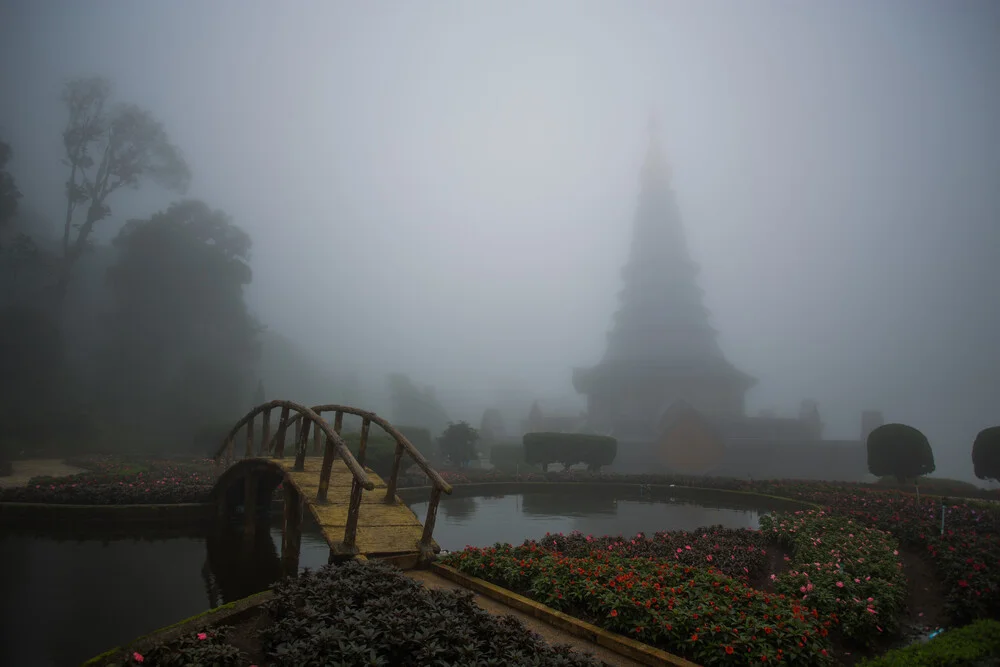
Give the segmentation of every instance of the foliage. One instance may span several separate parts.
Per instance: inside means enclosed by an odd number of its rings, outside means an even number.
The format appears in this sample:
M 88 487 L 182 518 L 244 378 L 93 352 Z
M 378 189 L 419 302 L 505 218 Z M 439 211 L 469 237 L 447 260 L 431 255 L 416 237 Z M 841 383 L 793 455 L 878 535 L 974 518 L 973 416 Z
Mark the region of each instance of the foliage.
M 88 472 L 68 477 L 50 478 L 41 477 L 31 479 L 25 487 L 0 489 L 0 501 L 39 503 L 97 505 L 157 504 L 206 502 L 218 473 L 210 460 L 184 461 L 149 459 L 130 459 L 118 457 L 99 456 L 68 460 L 69 464 L 87 468 Z
M 880 657 L 860 663 L 862 667 L 985 667 L 996 664 L 1000 658 L 1000 622 L 993 620 L 981 620 L 963 627 L 946 631 L 928 641 L 892 651 Z
M 981 479 L 991 479 L 1000 482 L 1000 425 L 981 430 L 973 443 L 972 457 L 976 476 Z
M 478 432 L 465 421 L 455 422 L 450 423 L 438 439 L 438 445 L 442 455 L 452 464 L 462 467 L 476 457 L 476 444 L 479 438 Z
M 7 169 L 7 164 L 12 156 L 12 150 L 10 144 L 0 140 L 0 229 L 17 213 L 18 202 L 22 195 L 15 183 L 14 177 Z
M 120 663 L 124 667 L 133 667 L 140 664 L 144 667 L 190 667 L 195 666 L 228 667 L 244 667 L 247 663 L 242 652 L 228 641 L 233 628 L 228 626 L 218 626 L 198 632 L 186 634 L 168 643 L 155 645 L 142 653 L 130 650 Z
M 902 572 L 897 541 L 886 532 L 861 526 L 846 518 L 830 516 L 823 512 L 798 512 L 793 515 L 763 516 L 760 521 L 762 533 L 768 532 L 793 549 L 792 566 L 790 570 L 774 577 L 776 590 L 791 598 L 800 596 L 802 601 L 826 615 L 835 615 L 840 621 L 843 634 L 854 641 L 866 643 L 883 634 L 898 630 L 898 617 L 902 613 L 906 594 L 906 580 Z
M 67 203 L 63 239 L 63 265 L 59 283 L 60 295 L 64 297 L 71 267 L 89 246 L 90 236 L 96 223 L 110 216 L 109 197 L 122 188 L 138 189 L 147 179 L 179 192 L 185 191 L 190 180 L 190 172 L 178 149 L 171 143 L 162 125 L 147 111 L 131 104 L 111 105 L 112 87 L 108 80 L 98 77 L 85 77 L 66 82 L 62 97 L 69 117 L 62 136 L 65 153 L 63 161 L 69 170 L 65 193 Z M 75 213 L 85 207 L 85 216 L 80 224 L 74 224 Z
M 273 586 L 275 597 L 263 605 L 266 612 L 275 622 L 261 630 L 260 639 L 269 663 L 280 667 L 316 667 L 330 665 L 441 665 L 508 665 L 515 664 L 585 666 L 600 664 L 592 659 L 571 652 L 567 647 L 549 646 L 510 616 L 494 617 L 475 604 L 472 593 L 431 590 L 385 563 L 349 561 L 338 566 L 326 566 L 316 572 L 307 570 L 297 578 L 286 578 Z
M 439 433 L 446 427 L 449 420 L 447 413 L 430 386 L 418 387 L 407 375 L 397 373 L 388 375 L 386 379 L 391 402 L 392 421 L 399 423 L 428 429 L 431 433 Z
M 663 559 L 683 566 L 714 566 L 724 575 L 748 582 L 767 573 L 768 563 L 765 537 L 761 532 L 747 529 L 728 529 L 721 526 L 710 526 L 693 532 L 681 531 L 656 532 L 652 537 L 639 534 L 634 537 L 610 536 L 596 537 L 575 531 L 569 535 L 547 535 L 539 541 L 526 541 L 523 546 L 528 547 L 534 546 L 570 557 L 586 557 L 595 551 L 613 553 L 628 559 Z
M 364 465 L 384 479 L 388 479 L 391 473 L 395 455 L 396 444 L 395 439 L 382 431 L 377 427 L 372 427 L 369 433 L 366 445 L 366 455 Z M 354 456 L 358 457 L 360 441 L 360 432 L 348 432 L 342 434 L 342 438 L 347 442 L 348 448 Z
M 399 432 L 410 441 L 410 442 L 419 452 L 425 456 L 431 456 L 435 450 L 433 437 L 430 430 L 419 426 L 401 425 L 394 425 Z
M 223 213 L 195 200 L 176 203 L 148 219 L 128 222 L 113 242 L 119 251 L 115 264 L 108 270 L 107 281 L 113 300 L 112 311 L 104 322 L 105 348 L 101 359 L 106 381 L 108 405 L 127 401 L 132 407 L 127 416 L 136 422 L 161 424 L 160 428 L 176 438 L 190 438 L 196 425 L 227 420 L 246 409 L 246 388 L 251 367 L 257 357 L 259 327 L 247 309 L 243 290 L 252 278 L 248 263 L 252 239 Z
M 583 557 L 572 557 L 531 544 L 520 547 L 500 544 L 485 549 L 471 548 L 444 557 L 444 562 L 466 573 L 506 587 L 549 606 L 704 665 L 768 664 L 783 661 L 798 665 L 831 665 L 829 632 L 837 621 L 790 599 L 754 589 L 712 567 L 691 567 L 656 558 L 630 557 L 606 550 L 595 550 Z
M 900 482 L 933 472 L 935 467 L 932 449 L 926 437 L 918 429 L 903 424 L 893 423 L 880 426 L 870 433 L 867 440 L 868 469 L 870 473 L 878 477 L 892 475 Z
M 930 494 L 946 496 L 973 497 L 981 496 L 983 492 L 979 487 L 968 482 L 953 479 L 928 476 L 919 478 L 919 486 L 921 494 Z M 891 489 L 913 492 L 914 488 L 913 484 L 908 482 L 900 483 L 895 477 L 887 476 L 881 478 L 873 485 L 878 488 Z
M 541 471 L 540 466 L 530 465 L 526 463 L 523 445 L 519 443 L 515 444 L 498 444 L 493 445 L 490 449 L 490 463 L 498 470 L 507 473 L 522 472 L 527 473 L 532 472 L 536 473 Z
M 585 463 L 591 472 L 597 472 L 603 466 L 611 465 L 617 453 L 617 439 L 608 436 L 574 433 L 528 433 L 523 436 L 525 458 L 528 463 L 541 465 L 544 471 L 550 463 L 562 463 L 566 469 L 578 463 Z

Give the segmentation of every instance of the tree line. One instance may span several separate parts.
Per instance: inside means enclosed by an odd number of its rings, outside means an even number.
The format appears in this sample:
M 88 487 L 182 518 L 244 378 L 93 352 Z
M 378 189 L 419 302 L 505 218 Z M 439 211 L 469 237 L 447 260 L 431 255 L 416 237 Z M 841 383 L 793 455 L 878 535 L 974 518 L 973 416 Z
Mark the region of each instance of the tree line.
M 94 440 L 117 441 L 126 449 L 138 449 L 148 438 L 164 443 L 193 433 L 202 423 L 230 417 L 245 408 L 255 381 L 253 374 L 262 328 L 247 307 L 243 293 L 251 281 L 251 237 L 227 214 L 202 201 L 183 198 L 192 179 L 189 166 L 160 121 L 149 110 L 116 100 L 111 82 L 98 76 L 67 81 L 61 95 L 66 121 L 62 129 L 62 160 L 52 166 L 66 175 L 60 196 L 65 210 L 53 234 L 25 200 L 10 167 L 16 146 L 0 141 L 0 269 L 4 286 L 0 297 L 0 439 L 6 448 L 46 445 L 78 451 Z M 95 242 L 95 231 L 115 226 L 114 205 L 122 192 L 157 185 L 182 197 L 165 209 L 120 224 L 110 244 Z

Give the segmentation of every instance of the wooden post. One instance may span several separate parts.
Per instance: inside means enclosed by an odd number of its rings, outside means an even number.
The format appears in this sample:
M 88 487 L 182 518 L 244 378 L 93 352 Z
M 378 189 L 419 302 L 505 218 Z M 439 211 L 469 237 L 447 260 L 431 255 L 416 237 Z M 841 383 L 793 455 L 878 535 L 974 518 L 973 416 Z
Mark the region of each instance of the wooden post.
M 397 442 L 393 464 L 389 482 L 387 486 L 387 491 L 384 502 L 388 504 L 395 504 L 396 500 L 396 493 L 398 477 L 403 451 L 403 446 L 401 442 Z
M 333 461 L 335 453 L 335 442 L 328 437 L 326 439 L 323 459 L 317 495 L 317 503 L 326 503 Z
M 335 414 L 334 431 L 338 434 L 336 435 L 341 435 L 342 430 L 344 413 L 341 411 L 337 411 Z
M 441 488 L 435 485 L 432 490 L 430 502 L 428 507 L 427 514 L 421 539 L 421 546 L 427 548 L 431 547 L 432 541 L 432 536 L 435 525 L 437 512 L 441 494 Z
M 303 425 L 305 418 L 303 414 L 298 414 L 298 418 L 295 425 L 295 442 L 298 443 L 302 432 Z
M 284 458 L 284 451 L 285 437 L 289 415 L 289 407 L 283 406 L 281 412 L 276 436 L 277 440 L 274 453 L 273 454 L 275 458 Z
M 307 444 L 309 431 L 312 424 L 312 419 L 307 420 L 304 416 L 299 418 L 303 423 L 300 429 L 299 439 L 297 440 L 295 452 L 296 452 L 294 470 L 299 471 L 304 471 L 304 461 L 306 454 Z M 317 428 L 317 432 L 321 429 Z
M 227 465 L 233 461 L 234 457 L 234 439 L 233 435 L 228 435 L 226 441 L 225 454 Z
M 254 437 L 255 419 L 255 415 L 248 421 L 247 425 L 245 453 L 245 458 L 250 458 L 254 456 L 253 445 Z
M 263 426 L 262 439 L 260 445 L 260 454 L 267 454 L 267 449 L 270 445 L 271 429 L 271 409 L 269 408 L 263 411 Z
M 353 549 L 356 544 L 356 535 L 362 496 L 363 487 L 357 478 L 353 478 L 348 515 L 345 530 L 344 541 L 344 545 L 349 550 Z
M 257 520 L 257 515 L 258 475 L 250 473 L 245 477 L 244 490 L 244 540 L 248 542 L 254 540 Z
M 317 456 L 320 454 L 321 444 L 321 435 L 322 429 L 318 427 L 313 429 L 313 456 Z
M 303 509 L 303 497 L 287 477 L 283 483 L 284 505 L 284 516 L 281 553 L 283 572 L 285 576 L 295 576 L 298 571 L 301 544 Z
M 363 421 L 360 436 L 357 460 L 359 464 L 363 467 L 365 466 L 367 441 L 368 439 L 370 427 L 370 420 L 364 417 Z

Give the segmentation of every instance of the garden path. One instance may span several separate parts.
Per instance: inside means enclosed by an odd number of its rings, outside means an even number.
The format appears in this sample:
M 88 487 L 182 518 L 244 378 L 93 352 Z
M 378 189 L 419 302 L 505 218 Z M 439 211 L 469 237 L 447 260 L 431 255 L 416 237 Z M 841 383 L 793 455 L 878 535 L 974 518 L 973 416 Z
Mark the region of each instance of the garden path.
M 540 635 L 550 644 L 568 644 L 575 650 L 582 653 L 592 653 L 594 658 L 614 667 L 641 667 L 642 663 L 633 660 L 594 643 L 573 635 L 499 602 L 473 592 L 474 600 L 481 608 L 494 615 L 512 615 L 529 629 Z M 467 590 L 459 584 L 444 578 L 428 570 L 410 570 L 403 573 L 431 589 L 453 590 L 458 589 Z
M 12 475 L 0 477 L 0 488 L 9 488 L 25 486 L 31 478 L 40 476 L 62 477 L 87 472 L 84 468 L 67 465 L 62 459 L 29 459 L 27 460 L 16 460 L 12 462 Z

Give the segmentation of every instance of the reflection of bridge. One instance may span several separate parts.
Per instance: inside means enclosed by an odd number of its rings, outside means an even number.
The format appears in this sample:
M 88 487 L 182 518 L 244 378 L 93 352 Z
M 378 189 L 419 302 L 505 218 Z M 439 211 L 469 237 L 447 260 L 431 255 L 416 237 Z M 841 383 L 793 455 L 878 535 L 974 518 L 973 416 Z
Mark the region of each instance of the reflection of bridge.
M 235 514 L 237 506 L 243 508 L 245 537 L 252 540 L 262 509 L 267 507 L 272 492 L 281 485 L 284 497 L 283 561 L 297 563 L 304 510 L 306 506 L 330 547 L 330 560 L 361 555 L 376 558 L 392 558 L 405 568 L 430 560 L 439 548 L 431 538 L 441 493 L 451 493 L 452 489 L 407 439 L 389 423 L 373 413 L 346 406 L 326 405 L 309 408 L 289 401 L 277 400 L 256 407 L 235 425 L 214 457 L 229 467 L 220 475 L 211 496 L 218 505 L 220 519 Z M 426 519 L 423 525 L 395 493 L 404 453 L 429 477 L 432 488 Z M 388 483 L 363 466 L 370 427 L 374 423 L 396 441 L 394 462 Z M 362 421 L 357 460 L 340 435 L 345 414 L 359 416 Z M 285 441 L 288 428 L 295 426 L 293 458 L 285 458 Z M 235 436 L 246 427 L 242 460 L 235 461 Z M 255 421 L 258 414 L 263 414 L 262 438 L 257 450 L 254 445 Z M 271 411 L 281 409 L 276 431 L 271 437 Z M 332 428 L 320 415 L 325 412 L 336 413 Z M 322 451 L 322 457 L 306 455 L 311 430 L 314 455 Z

